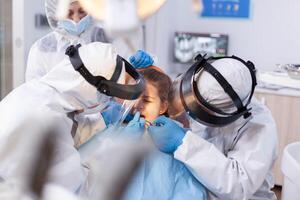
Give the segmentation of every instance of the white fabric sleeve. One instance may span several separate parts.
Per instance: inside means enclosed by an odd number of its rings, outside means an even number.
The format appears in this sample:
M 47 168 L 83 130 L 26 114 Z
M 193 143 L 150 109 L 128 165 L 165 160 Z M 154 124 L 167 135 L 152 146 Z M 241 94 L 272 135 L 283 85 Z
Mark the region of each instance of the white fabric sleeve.
M 88 173 L 89 171 L 82 163 L 80 155 L 76 148 L 74 146 L 74 141 L 71 135 L 71 129 L 73 121 L 67 117 L 63 114 L 54 114 L 51 118 L 52 122 L 50 123 L 55 123 L 55 128 L 58 130 L 56 139 L 55 140 L 56 143 L 55 148 L 55 157 L 52 164 L 49 176 L 49 180 L 54 183 L 62 186 L 73 192 L 77 192 L 84 185 L 87 180 Z
M 105 129 L 106 127 L 105 121 L 100 113 L 96 113 L 94 114 L 84 115 L 80 115 L 80 114 L 75 116 L 75 120 L 78 122 L 78 126 L 74 140 L 75 142 L 75 146 L 77 149 L 81 145 L 88 141 L 91 138 L 98 132 Z
M 203 139 L 199 136 L 191 132 L 188 132 L 183 140 L 183 144 L 178 148 L 174 155 L 175 158 L 183 162 L 203 185 L 209 189 L 213 194 L 222 199 L 233 199 L 242 200 L 250 198 L 259 188 L 262 184 L 273 164 L 275 159 L 277 141 L 273 134 L 276 134 L 275 126 L 262 126 L 258 125 L 249 128 L 236 145 L 231 151 L 229 151 L 227 156 L 221 152 L 211 143 Z

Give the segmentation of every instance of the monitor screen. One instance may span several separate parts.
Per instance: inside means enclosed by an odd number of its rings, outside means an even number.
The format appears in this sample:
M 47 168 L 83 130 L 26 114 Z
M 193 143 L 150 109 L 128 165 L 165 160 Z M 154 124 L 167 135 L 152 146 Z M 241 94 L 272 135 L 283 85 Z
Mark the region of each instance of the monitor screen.
M 174 56 L 175 62 L 185 63 L 189 63 L 193 61 L 194 57 L 198 54 L 201 53 L 202 55 L 207 54 L 207 56 L 225 56 L 227 55 L 228 43 L 228 35 L 218 34 L 191 33 L 181 32 L 177 32 L 175 33 L 174 42 Z

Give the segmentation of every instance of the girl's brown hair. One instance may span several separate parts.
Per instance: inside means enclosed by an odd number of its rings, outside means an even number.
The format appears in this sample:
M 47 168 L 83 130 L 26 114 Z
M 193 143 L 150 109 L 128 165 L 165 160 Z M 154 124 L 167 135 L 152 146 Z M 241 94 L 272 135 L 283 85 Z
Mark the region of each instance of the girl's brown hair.
M 171 88 L 172 82 L 168 75 L 167 75 L 161 70 L 157 67 L 152 66 L 154 67 L 149 67 L 138 71 L 144 76 L 145 80 L 150 82 L 157 88 L 160 100 L 163 102 L 168 102 L 168 100 Z

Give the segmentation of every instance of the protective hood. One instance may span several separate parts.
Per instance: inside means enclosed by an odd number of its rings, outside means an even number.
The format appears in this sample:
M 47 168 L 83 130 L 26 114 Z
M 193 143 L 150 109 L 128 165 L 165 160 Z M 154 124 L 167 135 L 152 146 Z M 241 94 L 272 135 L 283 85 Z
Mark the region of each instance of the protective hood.
M 45 10 L 48 22 L 50 26 L 53 30 L 57 30 L 58 28 L 58 19 L 56 17 L 56 12 L 57 8 L 58 0 L 45 0 Z
M 69 58 L 66 56 L 61 63 L 60 63 L 48 72 L 49 73 L 39 80 L 50 86 L 59 92 L 60 96 L 61 94 L 65 100 L 78 110 L 91 108 L 100 105 L 98 104 L 108 103 L 110 97 L 107 96 L 98 92 L 96 88 L 88 83 L 74 68 L 71 63 Z M 93 76 L 102 76 L 108 79 L 110 79 L 115 71 L 117 55 L 116 50 L 112 45 L 104 43 L 97 42 L 82 46 L 79 50 L 79 54 L 81 58 L 83 63 Z M 125 70 L 123 65 L 122 70 L 120 77 L 117 82 L 123 84 L 125 83 Z
M 249 70 L 242 62 L 235 59 L 226 58 L 217 60 L 212 63 L 212 65 L 215 69 L 219 71 L 232 87 L 244 104 L 251 91 L 252 83 L 251 73 L 250 75 Z M 237 110 L 232 101 L 232 100 L 217 81 L 210 73 L 204 71 L 196 77 L 198 89 L 200 93 L 204 99 L 210 104 L 226 112 L 231 112 Z
M 237 56 L 225 57 L 220 57 L 216 58 L 212 57 L 207 59 L 199 54 L 196 58 L 192 66 L 183 74 L 176 78 L 173 84 L 173 89 L 171 97 L 173 101 L 172 101 L 169 111 L 170 116 L 174 119 L 181 115 L 184 110 L 193 118 L 199 122 L 208 126 L 219 127 L 230 124 L 243 116 L 245 119 L 251 117 L 251 108 L 249 105 L 256 85 L 255 66 L 251 61 L 245 61 Z
M 69 35 L 69 33 L 67 32 L 62 28 L 58 26 L 58 24 L 59 20 L 57 19 L 56 14 L 58 2 L 60 0 L 45 0 L 45 10 L 48 22 L 50 26 L 53 30 L 58 32 L 64 35 Z M 70 3 L 78 1 L 76 0 L 71 0 Z M 89 29 L 91 29 L 90 27 Z M 94 23 L 93 24 L 94 26 Z

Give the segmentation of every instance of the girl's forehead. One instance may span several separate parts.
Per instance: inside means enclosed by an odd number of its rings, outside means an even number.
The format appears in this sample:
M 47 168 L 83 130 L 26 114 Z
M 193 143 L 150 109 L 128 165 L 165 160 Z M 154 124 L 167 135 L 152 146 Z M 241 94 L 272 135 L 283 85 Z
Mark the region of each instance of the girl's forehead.
M 145 90 L 144 95 L 147 95 L 152 97 L 154 96 L 158 96 L 159 94 L 158 95 L 158 90 L 156 86 L 150 82 L 148 82 L 147 81 L 146 86 Z
M 77 1 L 71 3 L 70 4 L 69 8 L 72 9 L 80 9 L 81 7 L 80 3 Z
M 154 91 L 158 91 L 158 90 L 155 84 L 152 83 L 148 81 L 147 83 L 146 81 L 146 90 Z

